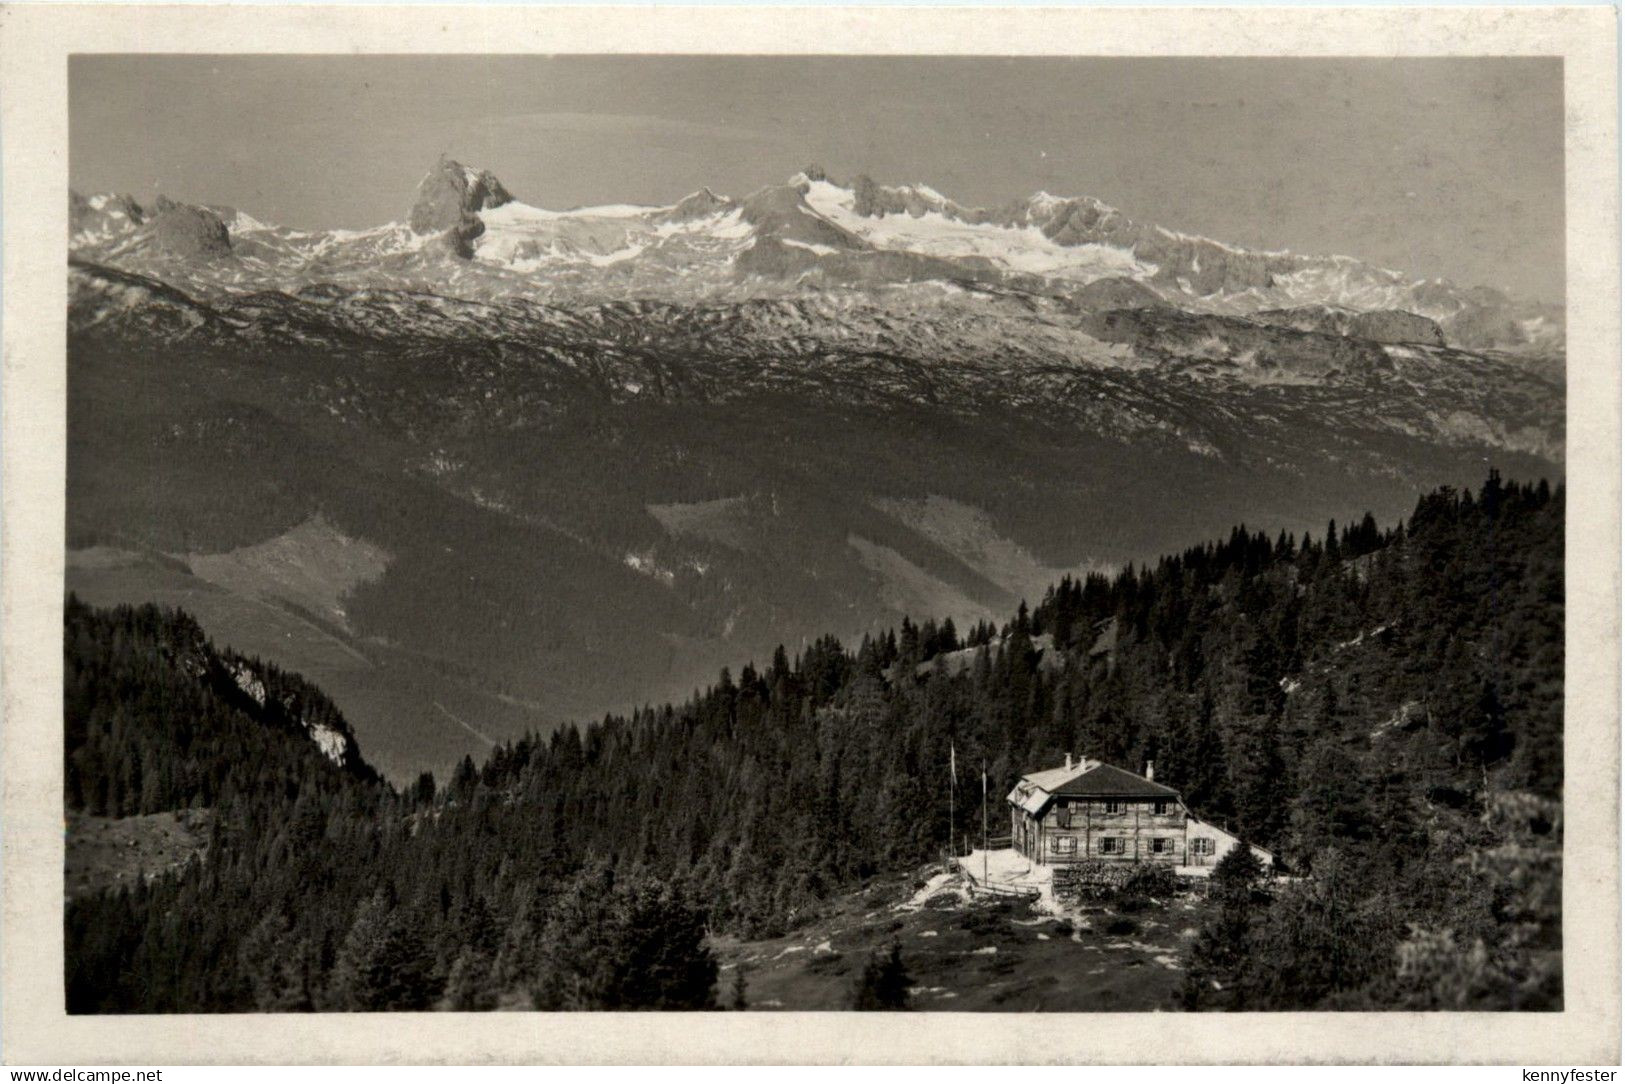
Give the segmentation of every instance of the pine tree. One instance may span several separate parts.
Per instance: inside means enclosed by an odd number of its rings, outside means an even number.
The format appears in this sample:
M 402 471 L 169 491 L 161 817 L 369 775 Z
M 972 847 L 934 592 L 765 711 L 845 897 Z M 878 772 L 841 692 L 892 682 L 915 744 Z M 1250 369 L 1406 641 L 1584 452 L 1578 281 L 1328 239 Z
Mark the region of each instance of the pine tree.
M 261 1012 L 292 1012 L 309 1011 L 314 1005 L 303 953 L 287 916 L 282 911 L 273 911 L 266 914 L 247 935 L 238 950 L 238 965 L 251 990 L 254 1005 Z
M 497 1007 L 499 991 L 494 980 L 494 960 L 470 945 L 459 952 L 448 974 L 446 986 L 446 1005 L 455 1012 L 488 1011 Z
M 1209 880 L 1208 914 L 1191 949 L 1182 995 L 1184 1006 L 1193 1009 L 1213 1007 L 1240 1009 L 1249 1007 L 1244 983 L 1253 950 L 1253 929 L 1269 899 L 1258 890 L 1264 874 L 1263 865 L 1249 846 L 1233 846 L 1217 863 Z
M 359 904 L 335 963 L 330 988 L 330 1007 L 346 1011 L 418 1011 L 429 1007 L 440 994 L 432 977 L 432 960 L 421 939 L 394 909 L 382 888 Z
M 897 1011 L 909 1008 L 909 990 L 913 982 L 905 968 L 899 943 L 894 939 L 887 950 L 874 952 L 867 961 L 854 986 L 852 1008 L 862 1011 Z
M 1369 841 L 1376 829 L 1369 796 L 1370 788 L 1352 757 L 1345 751 L 1340 740 L 1335 735 L 1323 735 L 1303 762 L 1298 798 L 1292 804 L 1291 824 L 1295 853 L 1306 861 L 1325 848 L 1358 846 Z
M 540 969 L 533 986 L 533 1002 L 538 1008 L 581 1010 L 628 1009 L 705 1009 L 713 1006 L 717 964 L 705 941 L 704 915 L 681 900 L 671 887 L 644 877 L 620 878 L 602 862 L 579 873 L 556 901 L 543 933 Z

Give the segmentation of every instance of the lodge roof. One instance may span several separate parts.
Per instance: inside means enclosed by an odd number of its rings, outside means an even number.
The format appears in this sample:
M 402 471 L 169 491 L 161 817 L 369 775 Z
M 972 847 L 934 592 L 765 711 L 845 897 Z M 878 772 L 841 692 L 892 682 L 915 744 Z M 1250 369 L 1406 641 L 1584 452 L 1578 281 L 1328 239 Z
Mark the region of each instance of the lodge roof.
M 1115 766 L 1095 762 L 1093 766 L 1051 789 L 1052 794 L 1060 796 L 1179 798 L 1176 790 Z
M 1076 765 L 1034 772 L 1023 776 L 1020 781 L 1051 792 L 1056 791 L 1059 787 L 1093 769 L 1101 766 L 1101 762 L 1081 758 Z
M 1075 766 L 1044 770 L 1024 775 L 1007 799 L 1031 815 L 1038 816 L 1054 797 L 1179 799 L 1178 791 L 1120 768 L 1097 761 L 1085 759 Z

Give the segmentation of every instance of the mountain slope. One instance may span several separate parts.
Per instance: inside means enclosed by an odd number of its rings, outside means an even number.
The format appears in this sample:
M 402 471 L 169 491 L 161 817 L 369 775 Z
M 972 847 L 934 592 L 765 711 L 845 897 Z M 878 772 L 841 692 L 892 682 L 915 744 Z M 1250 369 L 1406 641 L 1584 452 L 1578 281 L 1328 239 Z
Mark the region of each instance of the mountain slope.
M 198 624 L 185 614 L 149 606 L 97 612 L 70 595 L 66 609 L 65 801 L 69 809 L 116 817 L 212 805 L 241 772 L 253 770 L 266 755 L 306 774 L 323 761 L 366 784 L 378 776 L 364 761 L 347 721 L 327 697 L 300 677 L 211 644 Z M 165 709 L 186 704 L 183 713 Z

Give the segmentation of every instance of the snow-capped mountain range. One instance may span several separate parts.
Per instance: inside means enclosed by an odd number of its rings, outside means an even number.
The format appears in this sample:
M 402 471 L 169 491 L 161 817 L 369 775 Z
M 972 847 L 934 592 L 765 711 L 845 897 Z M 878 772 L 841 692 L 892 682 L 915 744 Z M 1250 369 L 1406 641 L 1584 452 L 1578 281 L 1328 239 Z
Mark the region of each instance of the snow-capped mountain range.
M 1264 318 L 1269 322 L 1381 341 L 1446 341 L 1455 346 L 1559 356 L 1564 342 L 1560 307 L 1519 302 L 1496 290 L 1414 278 L 1352 259 L 1253 251 L 1135 221 L 1099 200 L 1043 193 L 992 210 L 962 206 L 926 185 L 884 187 L 863 176 L 843 186 L 814 167 L 737 200 L 703 189 L 666 206 L 606 205 L 555 211 L 518 200 L 494 175 L 443 157 L 423 179 L 403 219 L 366 230 L 302 230 L 267 224 L 234 208 L 184 205 L 160 197 L 148 208 L 123 195 L 71 196 L 71 253 L 81 260 L 147 275 L 201 297 L 269 289 L 290 292 L 318 283 L 353 289 L 399 289 L 483 302 L 514 297 L 561 305 L 627 299 L 686 301 L 788 297 L 819 291 L 908 289 L 920 285 L 994 288 L 1096 309 L 1170 305 L 1190 312 Z

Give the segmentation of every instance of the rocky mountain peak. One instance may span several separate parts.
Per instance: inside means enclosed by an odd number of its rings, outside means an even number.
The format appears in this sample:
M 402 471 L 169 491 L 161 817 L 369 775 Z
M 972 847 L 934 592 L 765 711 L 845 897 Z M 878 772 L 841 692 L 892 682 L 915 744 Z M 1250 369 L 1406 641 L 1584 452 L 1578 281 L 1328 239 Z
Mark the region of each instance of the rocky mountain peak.
M 152 220 L 153 236 L 160 250 L 169 255 L 186 258 L 219 256 L 229 254 L 232 249 L 229 231 L 218 215 L 204 208 L 176 202 L 160 194 L 152 205 L 153 215 Z
M 673 222 L 685 222 L 703 218 L 720 212 L 733 205 L 731 201 L 716 194 L 707 186 L 682 199 L 663 216 L 662 221 Z
M 949 213 L 957 217 L 965 217 L 962 209 L 948 201 L 933 189 L 919 184 L 896 187 L 878 185 L 865 173 L 855 179 L 852 185 L 854 213 L 862 217 L 879 217 L 889 214 L 906 214 L 916 217 L 931 211 Z
M 466 166 L 443 154 L 419 184 L 408 219 L 411 229 L 420 235 L 467 228 L 466 218 L 482 210 L 503 206 L 514 198 L 492 173 Z
M 69 199 L 69 220 L 72 233 L 78 235 L 108 237 L 139 227 L 145 221 L 145 213 L 132 197 L 123 194 L 107 193 L 87 196 L 70 188 Z
M 78 215 L 87 214 L 124 214 L 139 224 L 143 219 L 144 213 L 138 203 L 128 194 L 108 193 L 86 196 L 75 190 L 70 189 L 70 214 Z

